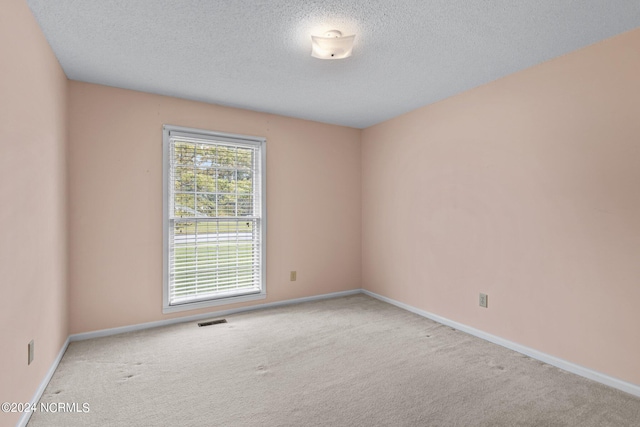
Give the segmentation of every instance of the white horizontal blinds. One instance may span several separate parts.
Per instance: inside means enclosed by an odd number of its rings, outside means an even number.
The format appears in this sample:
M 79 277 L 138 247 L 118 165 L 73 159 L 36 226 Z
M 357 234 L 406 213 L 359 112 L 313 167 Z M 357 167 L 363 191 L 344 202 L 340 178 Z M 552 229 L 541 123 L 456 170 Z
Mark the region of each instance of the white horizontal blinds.
M 225 139 L 192 137 L 179 134 L 170 134 L 169 155 L 170 159 L 169 176 L 169 305 L 216 298 L 261 292 L 261 240 L 261 145 L 257 143 L 235 142 Z
M 175 220 L 172 230 L 174 251 L 170 251 L 170 277 L 171 281 L 170 294 L 170 304 L 256 292 L 260 292 L 260 258 L 259 253 L 260 245 L 258 229 L 260 222 L 256 219 L 243 220 L 219 220 L 198 219 L 194 220 Z

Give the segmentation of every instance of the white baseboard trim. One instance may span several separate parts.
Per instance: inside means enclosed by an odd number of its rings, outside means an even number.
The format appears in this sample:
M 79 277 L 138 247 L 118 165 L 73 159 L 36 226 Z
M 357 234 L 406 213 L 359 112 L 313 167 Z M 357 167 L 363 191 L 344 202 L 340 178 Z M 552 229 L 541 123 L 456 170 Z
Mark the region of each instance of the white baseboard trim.
M 398 307 L 413 313 L 427 318 L 485 340 L 499 345 L 561 369 L 617 389 L 636 396 L 640 398 L 640 385 L 633 384 L 607 375 L 556 357 L 508 340 L 485 332 L 409 305 L 375 293 L 364 289 L 361 291 L 367 295 Z
M 528 356 L 556 367 L 636 396 L 640 398 L 640 385 L 633 384 L 575 364 L 539 351 L 434 314 L 364 289 L 352 290 L 299 298 L 212 312 L 207 313 L 133 325 L 70 335 L 65 342 L 31 400 L 32 405 L 37 404 L 58 366 L 70 342 L 114 335 L 174 324 L 187 322 L 251 311 L 277 307 L 307 302 L 341 297 L 363 293 L 364 294 L 429 319 Z M 17 427 L 26 427 L 32 413 L 25 411 L 17 423 Z
M 56 358 L 49 369 L 46 374 L 32 398 L 30 404 L 33 406 L 37 405 L 42 395 L 50 381 L 65 353 L 70 341 L 69 337 L 67 337 L 60 350 Z M 32 412 L 23 412 L 21 417 L 16 425 L 18 427 L 25 427 L 29 421 L 31 416 Z
M 231 309 L 210 312 L 196 315 L 180 317 L 164 320 L 113 328 L 94 331 L 70 335 L 68 340 L 71 342 L 115 335 L 119 334 L 175 324 L 195 321 L 234 314 L 244 312 L 271 308 L 313 301 L 342 297 L 362 293 L 361 289 L 351 290 L 331 293 L 299 298 L 255 305 Z

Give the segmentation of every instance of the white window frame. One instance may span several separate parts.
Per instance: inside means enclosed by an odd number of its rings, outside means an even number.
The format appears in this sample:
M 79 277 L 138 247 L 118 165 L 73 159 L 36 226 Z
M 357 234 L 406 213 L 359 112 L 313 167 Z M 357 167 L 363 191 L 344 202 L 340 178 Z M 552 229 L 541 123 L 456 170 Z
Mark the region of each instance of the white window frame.
M 262 137 L 225 133 L 164 124 L 163 129 L 163 313 L 168 313 L 257 300 L 266 298 L 266 259 L 265 255 L 266 243 L 266 139 Z M 255 293 L 215 297 L 210 299 L 174 304 L 170 304 L 170 251 L 169 240 L 171 236 L 170 228 L 171 222 L 169 209 L 172 205 L 170 201 L 170 176 L 170 141 L 172 136 L 179 135 L 194 138 L 215 141 L 259 146 L 260 154 L 261 203 L 260 238 L 259 248 L 260 252 L 260 292 Z

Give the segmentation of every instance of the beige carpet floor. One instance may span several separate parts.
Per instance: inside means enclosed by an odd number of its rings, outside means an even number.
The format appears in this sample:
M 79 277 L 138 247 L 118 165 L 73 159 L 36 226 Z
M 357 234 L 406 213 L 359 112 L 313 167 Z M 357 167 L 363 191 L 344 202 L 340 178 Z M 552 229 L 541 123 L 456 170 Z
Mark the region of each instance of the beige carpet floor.
M 89 403 L 88 413 L 34 413 L 28 426 L 470 426 L 640 426 L 640 399 L 583 378 L 397 308 L 364 295 L 346 297 L 227 316 L 228 323 L 200 328 L 194 322 L 72 343 L 42 397 L 41 403 Z

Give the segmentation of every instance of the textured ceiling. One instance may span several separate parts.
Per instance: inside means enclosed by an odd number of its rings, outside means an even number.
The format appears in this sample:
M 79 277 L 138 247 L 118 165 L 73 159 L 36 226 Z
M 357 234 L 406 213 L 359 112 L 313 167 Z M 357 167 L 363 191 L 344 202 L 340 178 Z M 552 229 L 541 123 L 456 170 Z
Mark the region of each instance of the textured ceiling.
M 623 32 L 640 26 L 640 0 L 406 0 L 400 1 L 356 0 L 27 0 L 67 75 L 70 79 L 361 128 L 369 126 Z M 336 28 L 346 35 L 356 34 L 353 57 L 344 60 L 324 61 L 310 57 L 310 34 L 320 34 Z

